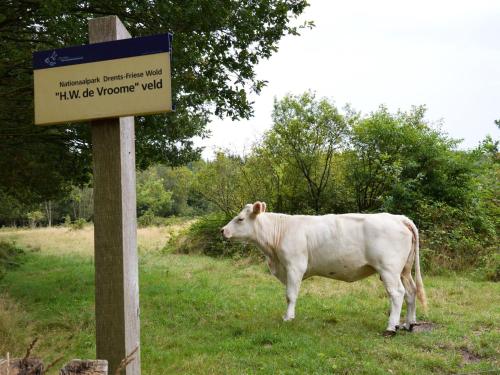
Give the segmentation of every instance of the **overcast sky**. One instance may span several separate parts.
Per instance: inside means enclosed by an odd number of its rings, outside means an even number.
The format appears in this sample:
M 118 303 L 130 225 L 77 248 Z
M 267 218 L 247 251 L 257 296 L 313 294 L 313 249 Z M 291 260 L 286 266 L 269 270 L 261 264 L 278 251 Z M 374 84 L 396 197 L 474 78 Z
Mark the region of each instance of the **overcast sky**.
M 299 20 L 313 20 L 317 26 L 311 30 L 304 30 L 301 36 L 288 36 L 280 42 L 279 51 L 268 60 L 261 62 L 257 68 L 258 78 L 268 80 L 268 85 L 258 97 L 254 97 L 255 116 L 248 121 L 214 120 L 209 127 L 213 135 L 208 139 L 197 141 L 197 145 L 205 146 L 204 158 L 210 158 L 216 148 L 224 148 L 239 153 L 248 152 L 251 144 L 261 137 L 264 131 L 270 128 L 273 97 L 280 99 L 287 93 L 300 94 L 309 89 L 316 91 L 319 97 L 325 96 L 335 101 L 339 108 L 349 103 L 357 110 L 368 113 L 377 109 L 383 103 L 393 112 L 398 109 L 407 110 L 413 105 L 425 104 L 428 108 L 427 119 L 431 124 L 443 119 L 443 130 L 455 138 L 463 138 L 462 148 L 474 148 L 488 133 L 498 140 L 500 134 L 493 121 L 500 118 L 500 0 L 422 0 L 416 1 L 386 0 L 353 0 L 347 1 L 311 0 L 311 5 Z

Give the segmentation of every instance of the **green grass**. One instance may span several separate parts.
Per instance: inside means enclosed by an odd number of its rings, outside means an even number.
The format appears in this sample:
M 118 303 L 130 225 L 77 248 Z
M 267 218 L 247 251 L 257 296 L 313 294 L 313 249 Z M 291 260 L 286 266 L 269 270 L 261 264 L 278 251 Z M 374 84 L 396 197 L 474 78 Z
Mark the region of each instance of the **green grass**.
M 142 366 L 144 374 L 391 374 L 466 373 L 499 369 L 500 341 L 500 284 L 474 281 L 465 277 L 428 277 L 424 279 L 430 304 L 429 314 L 424 318 L 437 326 L 431 332 L 401 333 L 390 339 L 381 337 L 387 318 L 388 302 L 380 281 L 375 277 L 351 284 L 316 278 L 304 282 L 298 302 L 296 321 L 285 323 L 280 320 L 285 308 L 283 286 L 272 277 L 263 265 L 209 258 L 204 256 L 165 254 L 144 249 L 140 258 L 140 290 L 141 306 Z M 64 360 L 95 357 L 93 302 L 93 264 L 90 256 L 70 251 L 58 254 L 43 248 L 27 255 L 19 268 L 9 271 L 0 284 L 0 353 L 10 352 L 14 355 L 22 355 L 33 337 L 39 336 L 41 340 L 36 353 L 47 362 L 61 354 L 65 354 Z M 22 236 L 17 233 L 17 241 L 22 244 Z

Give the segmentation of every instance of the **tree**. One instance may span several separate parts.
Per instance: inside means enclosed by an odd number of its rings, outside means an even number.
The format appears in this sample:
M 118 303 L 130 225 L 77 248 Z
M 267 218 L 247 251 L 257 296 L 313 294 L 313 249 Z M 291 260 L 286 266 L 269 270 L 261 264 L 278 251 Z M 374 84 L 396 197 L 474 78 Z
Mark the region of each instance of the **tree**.
M 53 200 L 70 190 L 70 185 L 81 185 L 88 181 L 91 173 L 89 127 L 83 124 L 66 127 L 33 127 L 33 119 L 31 51 L 83 44 L 87 43 L 87 23 L 89 18 L 112 14 L 117 14 L 134 37 L 171 31 L 174 35 L 172 86 L 176 113 L 165 116 L 136 117 L 137 163 L 141 169 L 154 162 L 161 162 L 171 165 L 179 165 L 199 157 L 200 150 L 193 146 L 192 136 L 206 136 L 205 126 L 212 115 L 237 119 L 252 116 L 252 108 L 247 96 L 249 92 L 259 93 L 266 81 L 256 79 L 255 66 L 262 59 L 269 58 L 277 49 L 278 41 L 286 34 L 297 34 L 300 26 L 290 25 L 291 20 L 301 14 L 307 5 L 306 0 L 222 0 L 206 1 L 112 0 L 108 1 L 54 0 L 49 1 L 7 0 L 0 3 L 0 37 L 2 41 L 0 60 L 0 186 L 5 192 L 22 201 L 36 201 Z
M 306 184 L 311 205 L 315 213 L 320 213 L 323 208 L 325 191 L 329 185 L 332 174 L 332 162 L 334 154 L 341 149 L 345 141 L 348 128 L 345 119 L 338 111 L 334 104 L 325 98 L 317 100 L 312 92 L 307 92 L 299 96 L 288 95 L 279 101 L 275 100 L 272 117 L 274 124 L 272 128 L 265 136 L 264 147 L 294 166 L 300 173 Z
M 158 177 L 157 173 L 153 170 L 149 170 L 144 172 L 139 176 L 137 186 L 137 207 L 138 217 L 146 215 L 152 216 L 167 216 L 171 209 L 172 205 L 172 192 L 166 190 L 164 186 L 164 182 L 162 178 Z
M 495 226 L 494 230 L 498 233 L 500 226 L 500 186 L 498 182 L 500 179 L 500 141 L 494 141 L 492 137 L 488 135 L 472 153 L 475 163 L 475 180 L 477 184 L 477 194 L 480 196 L 478 200 L 484 213 L 490 217 Z
M 21 202 L 17 200 L 12 196 L 5 193 L 0 189 L 0 226 L 7 225 L 11 226 L 15 226 L 19 222 L 22 217 L 25 210 L 25 206 Z
M 214 161 L 208 162 L 198 171 L 195 182 L 193 187 L 196 192 L 222 212 L 229 217 L 240 211 L 244 204 L 247 203 L 245 184 L 241 172 L 243 160 L 236 156 L 227 155 L 221 152 L 218 152 Z
M 253 149 L 251 154 L 246 158 L 244 166 L 242 166 L 242 175 L 246 185 L 250 191 L 250 197 L 248 202 L 253 202 L 259 200 L 266 202 L 269 210 L 273 210 L 279 212 L 284 212 L 286 205 L 286 189 L 290 188 L 290 184 L 286 184 L 286 179 L 284 161 L 275 151 L 262 145 L 256 145 Z
M 174 168 L 162 165 L 158 165 L 154 167 L 159 177 L 163 179 L 164 188 L 168 191 L 172 192 L 172 206 L 171 211 L 167 214 L 172 215 L 186 215 L 190 214 L 190 208 L 188 205 L 189 196 L 194 177 L 193 172 L 188 167 L 184 166 Z
M 373 211 L 384 210 L 396 213 L 415 213 L 415 203 L 421 201 L 439 202 L 455 207 L 462 207 L 470 204 L 470 193 L 473 189 L 472 172 L 473 165 L 466 154 L 456 151 L 456 146 L 460 141 L 449 138 L 438 130 L 430 127 L 424 121 L 425 107 L 413 107 L 411 111 L 392 114 L 383 105 L 379 110 L 363 118 L 359 118 L 352 128 L 349 166 L 348 171 L 350 183 L 354 187 L 358 211 Z
M 32 211 L 27 213 L 26 217 L 27 217 L 30 223 L 31 228 L 35 228 L 37 225 L 41 220 L 45 219 L 45 216 L 43 212 L 42 211 L 36 210 L 37 211 Z
M 93 189 L 87 185 L 83 187 L 73 187 L 67 199 L 67 205 L 69 209 L 71 206 L 71 213 L 74 220 L 82 219 L 88 222 L 93 216 Z

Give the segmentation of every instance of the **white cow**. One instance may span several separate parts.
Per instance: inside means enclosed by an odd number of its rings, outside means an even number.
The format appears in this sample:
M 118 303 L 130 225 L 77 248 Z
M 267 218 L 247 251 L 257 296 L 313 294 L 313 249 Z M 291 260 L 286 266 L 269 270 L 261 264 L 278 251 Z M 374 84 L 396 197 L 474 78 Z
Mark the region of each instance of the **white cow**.
M 403 301 L 406 297 L 407 313 L 404 329 L 411 330 L 416 322 L 416 294 L 422 304 L 426 309 L 426 299 L 419 264 L 419 237 L 417 228 L 411 220 L 404 216 L 385 213 L 373 214 L 350 214 L 315 216 L 289 215 L 266 212 L 266 204 L 262 202 L 245 205 L 241 212 L 225 226 L 220 231 L 226 239 L 244 240 L 254 242 L 265 254 L 271 273 L 286 285 L 286 296 L 288 307 L 283 318 L 286 322 L 295 318 L 295 306 L 302 280 L 312 276 L 321 276 L 349 282 L 357 281 L 378 271 L 390 298 L 391 310 L 388 325 L 384 335 L 393 335 L 398 327 Z M 412 264 L 415 263 L 416 285 L 411 275 Z

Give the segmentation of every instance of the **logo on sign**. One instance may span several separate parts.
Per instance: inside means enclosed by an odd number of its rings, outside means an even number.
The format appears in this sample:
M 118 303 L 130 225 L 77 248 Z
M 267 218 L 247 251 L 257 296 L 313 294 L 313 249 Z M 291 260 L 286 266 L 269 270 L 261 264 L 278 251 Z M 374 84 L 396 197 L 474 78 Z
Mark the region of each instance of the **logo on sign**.
M 53 51 L 52 55 L 48 57 L 44 60 L 46 64 L 47 63 L 51 67 L 56 65 L 57 57 L 58 56 L 56 52 L 57 51 Z
M 44 59 L 44 62 L 51 67 L 52 67 L 56 65 L 58 61 L 62 63 L 70 62 L 73 61 L 78 60 L 82 60 L 83 56 L 70 57 L 66 56 L 58 56 L 57 52 L 54 50 L 50 56 Z

